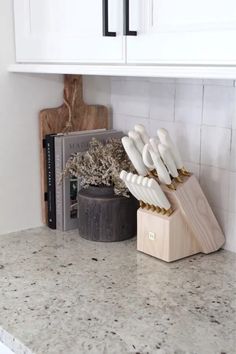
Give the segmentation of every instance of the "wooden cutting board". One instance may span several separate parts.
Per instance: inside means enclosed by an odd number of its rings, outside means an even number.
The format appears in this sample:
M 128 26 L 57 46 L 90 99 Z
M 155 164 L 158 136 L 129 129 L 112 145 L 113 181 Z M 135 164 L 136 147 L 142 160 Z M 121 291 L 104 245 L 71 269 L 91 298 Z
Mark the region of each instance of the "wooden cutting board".
M 45 225 L 47 222 L 47 202 L 45 202 L 45 194 L 47 191 L 46 160 L 45 150 L 43 147 L 43 140 L 47 134 L 61 133 L 67 131 L 78 131 L 104 128 L 109 129 L 109 111 L 107 107 L 99 105 L 87 105 L 83 99 L 83 89 L 82 76 L 76 75 L 65 75 L 64 82 L 64 102 L 60 107 L 47 109 L 40 111 L 39 118 L 40 141 L 41 187 L 42 218 Z M 70 123 L 68 123 L 69 117 L 70 119 Z

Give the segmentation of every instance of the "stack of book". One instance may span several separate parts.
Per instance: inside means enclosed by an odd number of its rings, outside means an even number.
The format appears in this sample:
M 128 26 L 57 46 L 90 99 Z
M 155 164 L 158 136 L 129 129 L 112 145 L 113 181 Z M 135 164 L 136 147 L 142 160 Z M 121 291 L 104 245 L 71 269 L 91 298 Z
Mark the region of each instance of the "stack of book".
M 77 195 L 79 188 L 79 182 L 77 178 L 67 177 L 62 179 L 61 175 L 66 165 L 66 163 L 72 154 L 78 152 L 84 152 L 88 150 L 90 141 L 94 137 L 104 143 L 110 138 L 119 138 L 123 137 L 124 133 L 114 130 L 97 129 L 99 130 L 73 132 L 68 134 L 50 134 L 45 137 L 46 159 L 47 187 L 47 191 L 46 201 L 48 204 L 48 226 L 53 229 L 57 229 L 63 231 L 68 231 L 78 227 L 77 202 Z

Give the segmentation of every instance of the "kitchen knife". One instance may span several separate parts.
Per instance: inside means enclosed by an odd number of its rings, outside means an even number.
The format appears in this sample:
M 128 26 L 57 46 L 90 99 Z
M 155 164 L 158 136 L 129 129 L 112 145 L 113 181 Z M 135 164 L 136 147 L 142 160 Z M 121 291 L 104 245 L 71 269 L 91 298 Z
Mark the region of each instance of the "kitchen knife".
M 144 208 L 150 209 L 150 207 L 144 191 L 142 187 L 142 186 L 139 185 L 138 180 L 139 178 L 139 181 L 144 177 L 140 176 L 139 176 L 135 174 L 134 173 L 131 179 L 132 184 L 136 190 L 137 194 L 140 195 L 140 205 L 143 209 Z
M 142 140 L 144 144 L 147 144 L 148 143 L 150 138 L 147 132 L 145 127 L 141 124 L 136 124 L 134 128 L 135 131 L 140 135 Z
M 125 180 L 127 184 L 126 184 L 133 196 L 139 201 L 143 200 L 141 199 L 141 195 L 134 184 L 132 183 L 132 179 L 134 174 L 132 174 L 131 172 L 126 175 L 126 179 Z
M 177 147 L 172 140 L 167 130 L 163 128 L 157 130 L 157 134 L 162 144 L 167 146 L 174 160 L 176 166 L 179 171 L 180 169 L 181 174 L 186 175 L 184 176 L 189 176 L 190 174 L 185 168 L 183 164 L 183 162 L 181 156 Z
M 151 207 L 152 211 L 156 211 L 159 212 L 161 211 L 160 202 L 160 201 L 155 198 L 153 193 L 148 183 L 149 183 L 149 178 L 145 177 L 144 176 L 142 183 L 143 187 L 145 188 L 149 196 L 151 203 Z
M 149 151 L 158 176 L 159 182 L 165 184 L 171 189 L 175 189 L 175 188 L 172 182 L 169 174 L 160 156 L 159 152 L 157 153 L 156 154 L 150 145 L 149 146 Z
M 144 177 L 142 176 L 133 175 L 132 182 L 133 180 L 135 184 L 136 183 L 137 188 L 141 191 L 143 198 L 142 200 L 145 202 L 147 209 L 150 209 L 152 205 L 151 199 L 150 199 L 149 195 L 146 190 L 144 186 L 143 188 L 142 182 Z
M 167 146 L 160 143 L 158 146 L 158 149 L 161 157 L 168 170 L 169 174 L 177 181 L 181 183 L 183 182 L 183 181 L 179 175 L 175 163 L 169 150 Z
M 148 171 L 143 162 L 141 154 L 139 152 L 135 146 L 133 140 L 128 137 L 123 137 L 122 139 L 122 143 L 125 150 L 129 158 L 139 175 L 141 175 L 146 176 L 148 173 Z
M 157 153 L 159 155 L 158 145 L 160 142 L 156 137 L 154 138 L 150 138 L 149 141 L 150 144 L 155 153 Z
M 144 144 L 139 133 L 138 133 L 134 131 L 129 131 L 128 134 L 129 138 L 131 138 L 133 140 L 134 144 L 140 153 L 141 154 L 142 154 L 144 146 Z
M 153 192 L 157 200 L 160 200 L 160 204 L 164 210 L 164 213 L 169 216 L 173 211 L 169 202 L 166 196 L 157 182 L 152 177 L 150 180 L 149 178 L 149 183 L 148 183 L 150 188 Z
M 146 167 L 151 171 L 155 170 L 155 166 L 151 157 L 150 153 L 149 149 L 150 151 L 150 145 L 148 144 L 146 144 L 143 149 L 142 155 L 143 161 Z

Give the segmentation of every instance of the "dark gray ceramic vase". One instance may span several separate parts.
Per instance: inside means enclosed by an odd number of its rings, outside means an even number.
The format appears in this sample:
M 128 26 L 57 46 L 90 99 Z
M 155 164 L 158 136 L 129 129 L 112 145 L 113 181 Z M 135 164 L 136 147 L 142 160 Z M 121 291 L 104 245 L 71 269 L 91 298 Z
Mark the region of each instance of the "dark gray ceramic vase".
M 78 194 L 78 227 L 80 236 L 86 239 L 94 241 L 109 242 L 122 241 L 130 238 L 136 235 L 137 227 L 137 213 L 138 203 L 136 199 L 132 196 L 129 198 L 115 195 L 112 187 L 91 187 L 80 190 Z

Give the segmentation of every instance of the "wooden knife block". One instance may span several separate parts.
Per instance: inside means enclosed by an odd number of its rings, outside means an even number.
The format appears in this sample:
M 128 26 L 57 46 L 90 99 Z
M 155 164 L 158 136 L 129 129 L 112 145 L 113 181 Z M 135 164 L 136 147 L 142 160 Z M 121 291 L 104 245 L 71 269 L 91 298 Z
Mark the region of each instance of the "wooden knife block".
M 174 209 L 173 214 L 169 216 L 161 215 L 146 209 L 139 209 L 137 217 L 138 221 L 137 240 L 137 250 L 165 261 L 170 262 L 189 256 L 202 252 L 206 254 L 216 251 L 222 247 L 225 241 L 225 238 L 208 202 L 195 176 L 191 175 L 190 177 L 186 177 L 183 184 L 178 184 L 177 190 L 173 191 L 168 189 L 165 185 L 161 187 L 169 199 Z

